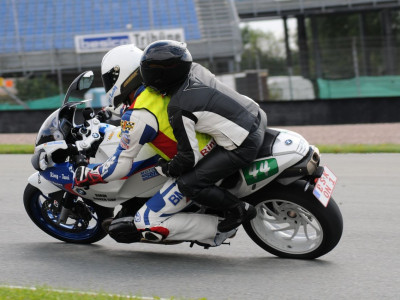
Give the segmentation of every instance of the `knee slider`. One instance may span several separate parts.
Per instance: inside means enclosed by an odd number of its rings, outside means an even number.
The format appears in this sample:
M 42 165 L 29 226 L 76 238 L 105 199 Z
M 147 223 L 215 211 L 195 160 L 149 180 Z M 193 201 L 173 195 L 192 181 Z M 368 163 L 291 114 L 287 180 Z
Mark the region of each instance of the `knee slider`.
M 137 229 L 134 223 L 134 217 L 126 217 L 122 218 L 119 218 L 112 221 L 109 227 L 109 235 L 115 240 L 120 243 L 130 243 L 139 242 L 142 238 L 141 234 Z

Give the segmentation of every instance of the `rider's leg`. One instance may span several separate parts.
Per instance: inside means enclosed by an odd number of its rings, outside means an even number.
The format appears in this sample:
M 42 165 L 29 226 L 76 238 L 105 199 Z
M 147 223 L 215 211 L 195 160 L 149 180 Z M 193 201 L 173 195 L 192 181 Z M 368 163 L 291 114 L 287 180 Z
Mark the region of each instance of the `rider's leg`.
M 164 239 L 171 240 L 187 241 L 192 240 L 207 240 L 214 239 L 217 233 L 218 217 L 209 215 L 190 213 L 181 213 L 182 210 L 191 204 L 187 199 L 178 189 L 175 179 L 169 179 L 158 193 L 149 200 L 146 203 L 137 213 L 134 218 L 135 224 L 138 230 L 142 230 L 145 238 L 157 241 Z
M 241 146 L 232 151 L 228 151 L 220 147 L 214 149 L 196 165 L 194 169 L 181 176 L 178 180 L 178 185 L 183 194 L 199 204 L 221 210 L 228 211 L 226 219 L 219 224 L 218 230 L 222 232 L 227 232 L 237 227 L 242 223 L 254 218 L 256 214 L 254 207 L 241 201 L 234 195 L 225 189 L 215 186 L 215 183 L 222 179 L 227 177 L 242 168 L 248 165 L 255 159 L 262 144 L 265 132 L 266 122 L 263 115 L 260 122 L 252 133 L 248 136 Z

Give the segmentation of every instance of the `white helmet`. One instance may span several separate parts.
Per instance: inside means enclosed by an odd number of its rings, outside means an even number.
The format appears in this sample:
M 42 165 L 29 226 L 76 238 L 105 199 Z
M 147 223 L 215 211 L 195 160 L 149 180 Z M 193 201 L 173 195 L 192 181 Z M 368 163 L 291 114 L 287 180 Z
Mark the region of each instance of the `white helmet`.
M 143 51 L 132 44 L 115 47 L 109 51 L 103 58 L 101 65 L 102 80 L 105 88 L 108 103 L 116 108 L 128 99 L 128 95 L 142 84 L 142 79 L 139 68 L 140 66 L 140 61 Z

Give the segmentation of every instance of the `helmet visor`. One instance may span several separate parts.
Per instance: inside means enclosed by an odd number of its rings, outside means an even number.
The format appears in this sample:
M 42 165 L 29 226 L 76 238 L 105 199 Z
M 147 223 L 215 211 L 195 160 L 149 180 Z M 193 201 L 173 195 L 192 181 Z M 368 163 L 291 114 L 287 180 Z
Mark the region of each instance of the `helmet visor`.
M 115 83 L 118 79 L 120 73 L 120 69 L 119 66 L 115 66 L 107 72 L 103 74 L 102 75 L 102 79 L 103 85 L 105 89 L 106 93 L 113 87 Z

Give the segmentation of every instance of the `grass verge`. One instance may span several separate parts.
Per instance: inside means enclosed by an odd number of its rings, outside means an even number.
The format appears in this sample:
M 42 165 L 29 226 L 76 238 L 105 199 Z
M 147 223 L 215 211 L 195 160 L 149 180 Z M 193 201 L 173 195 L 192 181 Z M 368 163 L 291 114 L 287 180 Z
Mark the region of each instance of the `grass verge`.
M 0 144 L 0 154 L 33 154 L 34 150 L 34 145 L 18 144 Z
M 400 153 L 400 144 L 344 144 L 342 145 L 316 145 L 319 149 L 321 153 Z M 0 144 L 0 154 L 33 154 L 34 150 L 34 145 L 16 144 Z
M 86 300 L 120 300 L 124 299 L 137 300 L 166 300 L 166 298 L 133 296 L 116 295 L 104 293 L 95 293 L 74 291 L 62 290 L 57 290 L 49 288 L 43 287 L 34 288 L 24 287 L 14 287 L 0 286 L 0 299 L 19 300 L 23 300 L 27 299 L 32 300 L 69 300 L 73 299 Z M 171 300 L 179 298 L 167 298 Z
M 400 153 L 400 144 L 346 144 L 341 145 L 317 145 L 321 153 Z

